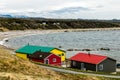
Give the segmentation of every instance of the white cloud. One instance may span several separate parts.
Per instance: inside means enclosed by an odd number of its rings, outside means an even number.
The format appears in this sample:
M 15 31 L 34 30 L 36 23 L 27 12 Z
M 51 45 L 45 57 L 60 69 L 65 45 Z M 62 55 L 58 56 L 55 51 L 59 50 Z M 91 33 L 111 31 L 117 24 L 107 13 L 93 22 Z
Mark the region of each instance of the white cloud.
M 119 3 L 120 5 L 120 0 L 0 0 L 0 13 L 17 13 L 21 14 L 20 13 L 32 16 L 38 16 L 42 17 L 40 16 L 49 17 L 55 17 L 60 18 L 58 17 L 65 18 L 92 18 L 90 19 L 94 18 L 107 19 L 116 18 L 120 18 L 119 13 L 120 15 L 120 9 L 119 11 L 120 6 Z M 76 7 L 81 7 L 91 9 L 89 10 L 83 11 L 79 11 L 79 8 L 77 12 L 77 9 L 75 9 L 74 8 L 75 12 L 74 14 L 70 12 L 67 12 L 68 10 L 64 11 L 63 14 L 58 13 L 54 14 L 56 13 L 51 13 L 51 12 L 63 10 L 67 8 L 68 9 L 70 10 L 69 11 L 73 10 L 73 7 L 75 8 Z M 32 14 L 35 13 L 36 13 L 36 15 Z

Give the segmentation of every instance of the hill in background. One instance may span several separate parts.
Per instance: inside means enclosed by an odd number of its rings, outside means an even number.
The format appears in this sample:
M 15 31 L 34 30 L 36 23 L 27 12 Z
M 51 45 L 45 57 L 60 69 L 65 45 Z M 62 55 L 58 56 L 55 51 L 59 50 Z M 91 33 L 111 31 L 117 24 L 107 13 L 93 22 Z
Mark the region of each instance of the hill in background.
M 117 23 L 114 19 L 114 21 L 104 20 L 89 20 L 73 19 L 52 19 L 36 18 L 0 18 L 0 29 L 1 31 L 12 30 L 21 30 L 36 29 L 45 29 L 43 30 L 52 29 L 79 29 L 94 28 L 109 28 L 116 27 L 120 27 L 120 22 L 117 21 Z

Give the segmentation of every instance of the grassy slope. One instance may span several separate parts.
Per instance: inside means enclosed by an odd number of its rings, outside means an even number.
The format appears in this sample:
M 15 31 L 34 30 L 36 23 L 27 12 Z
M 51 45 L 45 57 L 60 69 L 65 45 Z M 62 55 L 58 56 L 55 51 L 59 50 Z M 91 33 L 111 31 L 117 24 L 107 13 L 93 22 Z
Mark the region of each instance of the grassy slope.
M 61 73 L 56 72 L 42 68 L 28 61 L 25 61 L 19 58 L 14 55 L 13 55 L 9 53 L 13 53 L 11 51 L 1 46 L 0 47 L 0 80 L 112 80 L 114 79 L 105 78 L 101 78 L 89 76 L 80 75 L 76 75 Z
M 0 51 L 0 70 L 1 74 L 5 74 L 6 72 L 6 75 L 11 75 L 9 76 L 15 75 L 19 77 L 19 76 L 20 75 L 24 76 L 25 75 L 32 76 L 30 75 L 34 76 L 39 77 L 37 76 L 42 77 L 51 77 L 52 79 L 53 75 L 55 79 L 60 78 L 59 74 L 53 71 L 52 71 L 45 69 L 41 68 L 38 66 L 34 64 L 29 62 L 30 61 L 25 61 L 19 58 L 18 58 L 14 55 L 8 54 L 11 52 L 9 50 L 3 49 L 1 46 Z M 15 74 L 17 73 L 18 74 L 20 74 L 18 75 Z

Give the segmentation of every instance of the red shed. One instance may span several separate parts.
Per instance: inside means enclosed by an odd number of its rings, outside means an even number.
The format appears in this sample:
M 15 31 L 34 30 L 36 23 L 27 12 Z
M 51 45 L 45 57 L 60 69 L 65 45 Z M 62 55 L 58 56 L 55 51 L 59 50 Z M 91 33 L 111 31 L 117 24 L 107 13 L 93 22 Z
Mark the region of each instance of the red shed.
M 46 64 L 54 65 L 59 66 L 61 66 L 61 57 L 58 56 L 54 54 L 46 52 L 42 52 L 38 51 L 34 53 L 29 55 L 28 56 L 29 59 L 35 61 L 36 62 L 40 62 Z
M 79 53 L 75 55 L 70 58 L 71 62 L 71 66 L 72 68 L 76 68 L 84 70 L 100 71 L 105 72 L 116 72 L 116 60 L 113 59 L 107 56 L 100 55 L 87 53 Z

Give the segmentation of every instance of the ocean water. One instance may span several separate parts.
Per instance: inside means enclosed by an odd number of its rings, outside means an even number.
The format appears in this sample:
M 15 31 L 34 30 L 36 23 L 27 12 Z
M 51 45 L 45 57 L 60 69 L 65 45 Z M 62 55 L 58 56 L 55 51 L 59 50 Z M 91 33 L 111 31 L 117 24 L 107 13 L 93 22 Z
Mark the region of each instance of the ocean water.
M 6 42 L 3 44 L 9 47 L 14 48 L 16 49 L 20 47 L 28 44 L 35 45 L 46 46 L 57 47 L 61 46 L 62 49 L 66 51 L 68 49 L 81 49 L 79 50 L 86 49 L 91 49 L 90 53 L 105 55 L 117 60 L 118 61 L 120 61 L 120 31 L 118 30 L 110 30 L 106 31 L 93 31 L 77 32 L 65 32 L 50 34 L 44 34 L 28 36 L 18 37 L 10 39 Z M 80 51 L 67 51 L 66 55 L 67 57 L 68 58 L 69 58 L 79 52 L 82 52 Z M 109 51 L 105 50 L 100 50 L 100 48 L 107 48 L 111 49 Z

